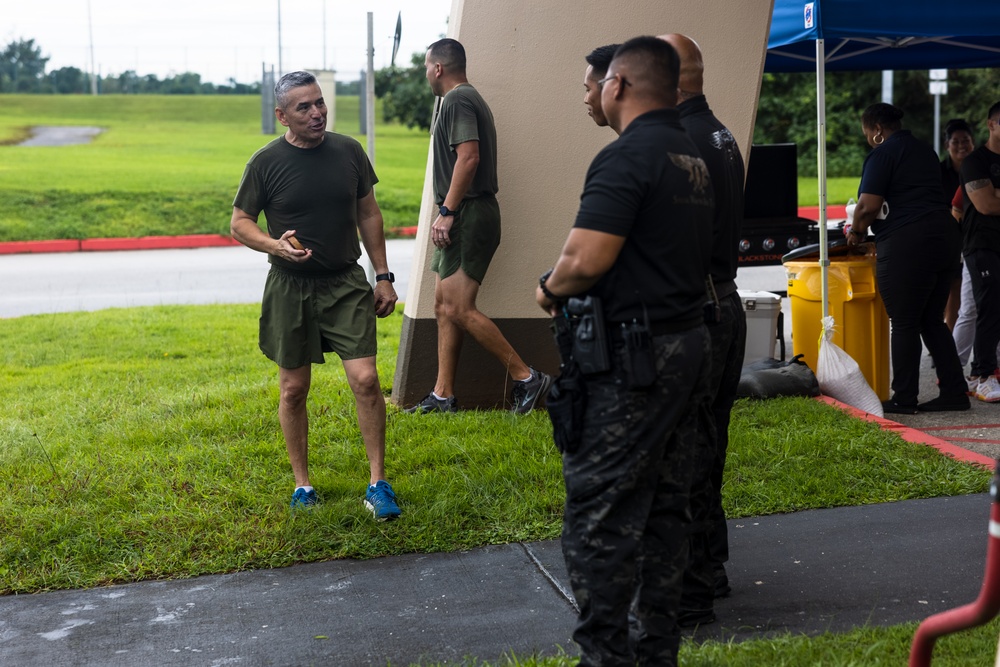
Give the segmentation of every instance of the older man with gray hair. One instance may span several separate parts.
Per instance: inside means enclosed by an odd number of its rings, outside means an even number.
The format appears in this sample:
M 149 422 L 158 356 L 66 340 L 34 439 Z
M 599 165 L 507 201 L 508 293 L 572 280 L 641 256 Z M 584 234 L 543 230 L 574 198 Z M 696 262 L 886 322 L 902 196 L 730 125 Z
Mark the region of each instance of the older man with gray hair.
M 324 363 L 324 353 L 335 352 L 340 356 L 356 405 L 359 426 L 371 470 L 364 503 L 378 521 L 393 519 L 401 514 L 392 488 L 386 480 L 384 463 L 386 410 L 376 368 L 376 318 L 392 314 L 397 298 L 387 263 L 382 216 L 372 189 L 378 179 L 360 144 L 352 138 L 326 131 L 327 106 L 314 75 L 300 71 L 284 75 L 275 85 L 276 116 L 287 132 L 256 152 L 247 163 L 234 203 L 231 225 L 232 236 L 246 246 L 269 255 L 270 270 L 264 290 L 259 332 L 259 349 L 279 366 L 279 419 L 297 486 L 290 502 L 293 509 L 311 507 L 319 501 L 308 474 L 308 418 L 306 401 L 311 386 L 311 365 Z M 374 291 L 357 261 L 360 256 L 359 236 L 377 273 Z M 267 215 L 267 233 L 257 225 L 259 213 Z

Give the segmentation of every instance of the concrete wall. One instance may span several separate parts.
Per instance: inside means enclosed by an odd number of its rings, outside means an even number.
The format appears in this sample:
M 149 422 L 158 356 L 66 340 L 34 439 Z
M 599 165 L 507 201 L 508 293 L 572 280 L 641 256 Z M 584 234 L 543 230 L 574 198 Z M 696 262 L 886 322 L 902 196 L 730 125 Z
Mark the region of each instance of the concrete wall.
M 316 78 L 327 104 L 327 131 L 334 131 L 336 120 L 336 70 L 314 69 L 309 70 Z
M 705 93 L 716 115 L 732 130 L 746 157 L 749 153 L 773 0 L 621 0 L 611 5 L 583 0 L 453 0 L 448 35 L 462 42 L 467 50 L 469 79 L 489 103 L 496 119 L 499 147 L 499 199 L 503 221 L 503 240 L 480 291 L 478 307 L 495 321 L 528 364 L 554 373 L 559 362 L 548 328 L 548 319 L 533 301 L 537 277 L 555 262 L 574 220 L 586 170 L 595 154 L 616 136 L 610 128 L 597 128 L 583 107 L 585 56 L 595 47 L 645 34 L 684 33 L 697 40 L 703 51 L 706 69 Z M 413 274 L 405 301 L 404 322 L 392 399 L 403 406 L 415 403 L 432 388 L 436 372 L 436 332 L 433 309 L 434 275 L 429 269 L 433 248 L 428 236 L 434 210 L 428 170 L 425 182 Z M 461 408 L 502 406 L 511 388 L 503 367 L 468 338 L 463 348 L 455 391 Z

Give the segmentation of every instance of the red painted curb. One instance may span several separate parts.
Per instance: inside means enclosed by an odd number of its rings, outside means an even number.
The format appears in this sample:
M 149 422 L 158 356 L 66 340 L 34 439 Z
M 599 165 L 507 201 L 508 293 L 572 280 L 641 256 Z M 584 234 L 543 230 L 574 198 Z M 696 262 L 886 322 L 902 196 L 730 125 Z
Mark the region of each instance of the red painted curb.
M 820 396 L 816 399 L 839 408 L 858 418 L 876 423 L 883 429 L 896 432 L 905 440 L 912 443 L 928 445 L 957 460 L 985 467 L 993 471 L 996 465 L 996 460 L 987 456 L 970 451 L 910 427 L 857 409 L 827 396 Z
M 180 249 L 239 245 L 238 241 L 229 236 L 217 235 L 186 235 L 184 236 L 154 236 L 134 238 L 108 238 L 86 239 L 80 242 L 80 250 L 85 251 L 140 250 L 149 249 Z
M 12 242 L 0 242 L 0 254 L 53 253 L 92 251 L 161 249 L 181 249 L 240 245 L 233 237 L 222 235 L 184 235 L 180 236 L 156 236 L 133 238 L 78 239 Z
M 833 219 L 846 218 L 845 205 L 827 205 L 827 220 Z M 806 207 L 799 207 L 798 214 L 800 217 L 818 220 L 819 216 L 819 206 L 808 206 Z
M 80 240 L 47 240 L 42 241 L 6 242 L 0 243 L 0 254 L 44 253 L 67 252 L 76 252 L 80 250 Z
M 155 236 L 132 238 L 98 238 L 94 239 L 0 242 L 0 254 L 48 253 L 90 251 L 138 250 L 151 249 L 180 249 L 240 245 L 232 237 L 224 235 L 184 235 L 182 236 Z M 389 230 L 406 237 L 416 237 L 418 226 L 402 226 Z M 844 206 L 827 206 L 827 219 L 845 218 Z M 805 218 L 818 219 L 818 207 L 799 207 L 798 212 L 799 216 Z

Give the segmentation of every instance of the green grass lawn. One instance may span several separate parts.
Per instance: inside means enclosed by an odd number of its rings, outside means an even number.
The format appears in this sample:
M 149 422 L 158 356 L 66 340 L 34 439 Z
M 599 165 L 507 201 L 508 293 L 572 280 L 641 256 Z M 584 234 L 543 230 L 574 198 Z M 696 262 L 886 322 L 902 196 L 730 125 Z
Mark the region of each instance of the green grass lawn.
M 253 96 L 0 95 L 0 241 L 195 234 L 228 234 L 233 198 L 247 158 L 273 137 L 261 134 L 260 99 Z M 388 230 L 417 224 L 429 142 L 426 132 L 377 121 L 376 168 L 380 181 L 376 191 Z M 107 129 L 90 144 L 60 147 L 20 147 L 13 144 L 27 137 L 33 125 L 94 125 Z M 358 99 L 351 96 L 337 98 L 337 131 L 356 136 L 366 146 L 366 139 L 358 134 Z M 858 179 L 829 179 L 827 200 L 832 204 L 844 203 L 857 192 Z M 800 205 L 817 204 L 816 179 L 799 179 Z
M 245 96 L 95 96 L 1 95 L 0 100 L 0 241 L 188 234 L 197 233 L 228 234 L 233 200 L 246 160 L 273 137 L 261 134 L 260 98 Z M 377 189 L 387 228 L 416 224 L 428 147 L 428 134 L 393 124 L 376 123 L 376 167 L 382 183 Z M 32 125 L 92 125 L 107 128 L 92 144 L 60 147 L 22 147 L 11 144 L 25 137 Z M 338 98 L 338 125 L 345 133 L 358 135 L 357 98 Z
M 0 331 L 0 363 L 3 367 L 0 472 L 0 593 L 25 592 L 286 565 L 323 559 L 455 550 L 490 544 L 558 537 L 563 499 L 560 466 L 545 413 L 519 417 L 498 410 L 416 418 L 391 408 L 388 423 L 388 472 L 403 502 L 405 520 L 388 526 L 372 522 L 360 503 L 368 473 L 350 394 L 339 362 L 317 368 L 310 398 L 313 483 L 325 501 L 317 511 L 292 517 L 286 505 L 293 485 L 277 421 L 277 369 L 256 350 L 257 305 L 115 309 L 92 313 L 41 315 L 5 320 Z M 728 514 L 733 517 L 986 491 L 990 472 L 955 461 L 812 400 L 784 399 L 740 404 L 735 413 L 725 494 Z M 398 314 L 379 323 L 379 371 L 384 390 L 389 393 L 402 317 Z
M 907 664 L 912 640 L 918 624 L 910 623 L 887 628 L 862 628 L 846 633 L 825 633 L 815 637 L 786 634 L 767 639 L 750 640 L 741 643 L 709 641 L 700 643 L 687 639 L 682 640 L 679 656 L 679 667 L 898 667 Z M 1000 623 L 1000 618 L 978 628 L 940 638 L 934 646 L 932 666 L 937 667 L 963 667 L 992 665 L 997 651 L 997 639 Z M 469 661 L 461 663 L 470 667 L 573 667 L 579 660 L 564 654 L 552 657 L 512 656 L 495 662 Z M 425 661 L 420 667 L 436 667 Z
M 846 205 L 849 199 L 857 199 L 857 192 L 860 181 L 860 177 L 827 178 L 827 206 Z M 816 178 L 799 178 L 798 185 L 798 197 L 800 206 L 818 206 L 818 187 Z
M 495 410 L 416 418 L 389 407 L 387 461 L 389 477 L 400 496 L 404 518 L 389 524 L 374 523 L 360 502 L 368 473 L 350 394 L 339 362 L 316 367 L 310 401 L 311 473 L 323 503 L 311 512 L 290 513 L 288 504 L 293 482 L 277 420 L 277 372 L 256 348 L 258 305 L 156 307 L 31 316 L 4 320 L 0 331 L 1 403 L 0 422 L 0 595 L 283 566 L 326 559 L 459 550 L 490 544 L 558 538 L 564 497 L 560 460 L 551 442 L 551 428 L 544 411 L 521 417 Z M 739 401 L 734 412 L 725 493 L 726 511 L 733 518 L 809 509 L 986 491 L 991 472 L 953 460 L 811 399 L 778 399 L 761 402 Z M 902 665 L 912 626 L 809 638 L 798 637 L 734 644 L 684 645 L 684 665 Z M 390 393 L 401 322 L 400 312 L 379 322 L 379 371 L 384 393 Z M 966 656 L 941 665 L 968 664 L 968 655 L 987 656 L 997 640 L 995 628 L 972 634 L 974 641 L 945 640 L 937 652 Z M 534 661 L 528 656 L 509 664 L 554 666 L 575 663 L 567 657 Z

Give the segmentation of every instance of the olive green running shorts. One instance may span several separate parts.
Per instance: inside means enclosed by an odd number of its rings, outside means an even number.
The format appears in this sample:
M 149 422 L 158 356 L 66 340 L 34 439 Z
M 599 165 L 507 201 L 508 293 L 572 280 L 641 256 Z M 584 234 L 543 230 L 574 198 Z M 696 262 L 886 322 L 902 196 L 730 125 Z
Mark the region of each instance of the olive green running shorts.
M 373 292 L 362 267 L 355 265 L 344 272 L 331 277 L 309 277 L 284 271 L 272 266 L 268 274 L 264 289 L 259 327 L 259 345 L 262 353 L 283 368 L 292 369 L 312 364 L 324 364 L 324 352 L 335 352 L 343 361 L 374 356 L 377 350 L 376 323 Z
M 452 243 L 444 249 L 436 248 L 432 259 L 431 270 L 437 273 L 442 280 L 454 274 L 460 267 L 470 277 L 481 285 L 501 239 L 500 211 L 496 198 L 490 194 L 479 197 L 463 200 L 457 210 L 456 218 L 449 234 Z

